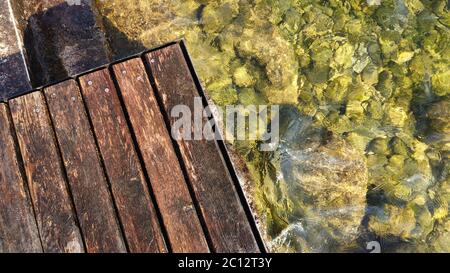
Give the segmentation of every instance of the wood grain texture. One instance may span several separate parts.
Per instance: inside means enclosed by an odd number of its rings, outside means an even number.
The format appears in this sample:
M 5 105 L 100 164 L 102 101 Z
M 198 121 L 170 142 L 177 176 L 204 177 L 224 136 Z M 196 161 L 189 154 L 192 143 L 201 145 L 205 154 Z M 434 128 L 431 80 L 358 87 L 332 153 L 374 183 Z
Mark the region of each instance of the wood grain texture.
M 10 115 L 6 104 L 0 103 L 0 202 L 0 253 L 27 253 L 42 252 L 42 248 L 32 206 L 30 201 L 28 192 L 18 158 L 19 149 L 15 141 L 14 135 L 14 131 Z
M 178 140 L 177 142 L 191 182 L 193 187 L 216 251 L 221 252 L 258 252 L 259 249 L 247 217 L 238 196 L 233 182 L 215 141 L 199 140 Z M 194 97 L 200 97 L 179 44 L 175 44 L 146 54 L 147 61 L 150 65 L 155 81 L 158 92 L 167 113 L 176 105 L 187 105 L 194 114 Z M 176 119 L 172 117 L 169 122 L 173 125 Z M 203 124 L 207 121 L 204 117 Z
M 90 115 L 99 147 L 112 188 L 112 190 L 129 248 L 131 252 L 166 252 L 166 248 L 143 172 L 137 155 L 133 145 L 133 141 L 115 88 L 108 70 L 104 69 L 87 75 L 80 78 L 81 91 L 86 102 L 88 111 Z
M 136 58 L 113 66 L 114 70 L 121 92 L 145 165 L 168 235 L 173 252 L 208 252 L 208 246 L 197 214 L 168 132 L 143 65 L 142 61 Z
M 108 186 L 101 164 L 94 139 L 78 86 L 75 81 L 69 80 L 45 89 L 45 93 L 54 127 L 69 181 L 78 217 L 88 252 L 126 252 L 126 247 L 121 232 Z
M 73 209 L 58 151 L 43 95 L 39 92 L 35 92 L 10 101 L 10 106 L 20 148 L 33 204 L 35 209 L 36 217 L 44 252 L 84 252 L 83 242 L 76 221 L 76 216 Z

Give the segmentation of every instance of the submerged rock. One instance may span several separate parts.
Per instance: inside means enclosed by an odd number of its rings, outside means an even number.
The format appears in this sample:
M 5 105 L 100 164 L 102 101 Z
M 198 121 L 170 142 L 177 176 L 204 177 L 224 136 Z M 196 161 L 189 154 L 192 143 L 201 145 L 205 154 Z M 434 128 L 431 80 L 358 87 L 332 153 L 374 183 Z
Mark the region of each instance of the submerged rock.
M 339 251 L 354 246 L 356 240 L 360 235 L 362 219 L 365 215 L 368 180 L 368 172 L 365 159 L 362 153 L 354 148 L 343 139 L 320 126 L 316 126 L 309 117 L 301 116 L 294 107 L 282 106 L 280 112 L 280 123 L 281 145 L 276 153 L 264 155 L 253 159 L 253 169 L 260 174 L 260 185 L 256 199 L 260 206 L 268 208 L 266 214 L 269 235 L 273 236 L 270 246 L 272 251 L 307 252 L 320 252 Z
M 396 236 L 401 238 L 399 239 L 411 239 L 413 230 L 416 226 L 415 214 L 413 208 L 407 208 L 405 209 L 391 205 L 386 205 L 379 212 L 376 216 L 371 216 L 370 220 L 368 225 L 370 229 L 383 236 Z
M 303 210 L 302 217 L 300 221 L 305 231 L 304 238 L 308 247 L 313 251 L 334 251 L 353 243 L 358 236 L 361 223 L 365 213 L 368 178 L 366 163 L 364 157 L 347 143 L 338 137 L 333 135 L 319 141 L 303 144 L 299 150 L 288 151 L 282 158 L 282 169 L 289 188 L 289 196 L 293 203 Z
M 241 38 L 238 43 L 237 48 L 240 55 L 249 60 L 256 58 L 259 63 L 264 67 L 265 75 L 268 80 L 265 86 L 260 87 L 270 103 L 278 104 L 283 103 L 297 103 L 299 94 L 298 85 L 298 64 L 295 60 L 294 48 L 274 29 L 270 29 L 262 33 L 258 29 L 259 35 L 255 35 L 256 29 L 245 29 Z

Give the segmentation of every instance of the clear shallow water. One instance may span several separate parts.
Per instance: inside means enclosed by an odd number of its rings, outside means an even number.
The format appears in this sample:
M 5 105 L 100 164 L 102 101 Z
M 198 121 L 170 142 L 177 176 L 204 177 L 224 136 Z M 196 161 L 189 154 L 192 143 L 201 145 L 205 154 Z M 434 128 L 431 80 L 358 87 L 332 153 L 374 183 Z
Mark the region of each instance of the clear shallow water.
M 450 88 L 450 15 L 447 1 L 391 0 L 344 1 L 244 0 L 209 1 L 203 0 L 146 1 L 141 0 L 96 0 L 115 58 L 184 37 L 206 91 L 218 105 L 241 104 L 281 104 L 281 145 L 276 152 L 260 152 L 256 142 L 244 141 L 232 143 L 247 164 L 253 179 L 255 212 L 262 221 L 267 235 L 267 243 L 272 251 L 318 252 L 337 251 L 366 251 L 367 242 L 378 241 L 383 251 L 427 251 L 450 252 L 450 220 L 448 213 L 450 198 L 449 176 Z

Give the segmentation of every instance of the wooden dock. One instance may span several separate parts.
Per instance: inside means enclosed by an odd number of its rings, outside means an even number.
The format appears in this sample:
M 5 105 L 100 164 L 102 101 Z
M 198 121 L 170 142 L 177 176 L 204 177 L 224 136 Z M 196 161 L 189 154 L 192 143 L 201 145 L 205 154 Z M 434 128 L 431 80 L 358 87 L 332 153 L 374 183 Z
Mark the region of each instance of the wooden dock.
M 173 140 L 169 132 L 174 120 L 169 113 L 173 106 L 183 104 L 193 109 L 194 98 L 203 95 L 182 43 L 174 43 L 131 59 L 114 64 L 10 100 L 0 105 L 0 252 L 256 252 L 265 251 L 221 142 L 213 140 Z

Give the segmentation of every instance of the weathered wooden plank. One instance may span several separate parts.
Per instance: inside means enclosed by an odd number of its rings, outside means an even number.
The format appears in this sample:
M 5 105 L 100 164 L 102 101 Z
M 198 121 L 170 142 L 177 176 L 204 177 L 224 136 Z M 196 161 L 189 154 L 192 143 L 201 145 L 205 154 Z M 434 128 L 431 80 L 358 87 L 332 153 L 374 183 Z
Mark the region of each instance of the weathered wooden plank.
M 177 142 L 191 182 L 198 200 L 215 248 L 216 252 L 259 252 L 258 246 L 247 217 L 238 196 L 232 179 L 214 140 L 178 140 Z M 157 88 L 166 112 L 169 113 L 175 105 L 187 105 L 194 114 L 194 97 L 200 97 L 179 44 L 175 44 L 147 54 L 146 57 L 154 76 Z M 173 116 L 170 120 L 172 127 L 176 120 Z M 207 122 L 207 118 L 203 118 L 203 125 Z
M 139 159 L 134 148 L 132 138 L 115 87 L 108 70 L 104 69 L 87 75 L 80 78 L 81 90 L 86 102 L 88 111 L 90 115 L 99 147 L 112 188 L 112 190 L 129 248 L 131 252 L 167 252 L 159 225 Z
M 133 59 L 126 62 L 115 65 L 114 70 L 123 98 L 144 162 L 157 202 L 162 214 L 163 221 L 167 231 L 173 252 L 208 252 L 208 246 L 197 214 L 169 135 L 142 62 L 140 59 Z
M 39 92 L 35 92 L 15 99 L 10 102 L 11 111 L 16 130 L 32 200 L 35 209 L 36 217 L 44 251 L 49 252 L 84 252 L 83 242 L 76 221 L 76 217 L 74 213 L 58 151 L 43 95 Z
M 99 158 L 94 138 L 92 134 L 89 122 L 77 84 L 72 79 L 45 89 L 44 93 L 47 99 L 50 113 L 54 126 L 67 174 L 79 220 L 86 246 L 88 252 L 125 252 L 126 248 L 122 236 L 112 200 Z
M 18 159 L 18 147 L 14 139 L 14 133 L 11 119 L 6 104 L 0 103 L 0 200 L 0 252 L 5 253 L 18 252 L 22 253 L 37 252 L 42 252 L 42 248 L 32 206 L 30 201 L 28 192 L 20 165 Z

